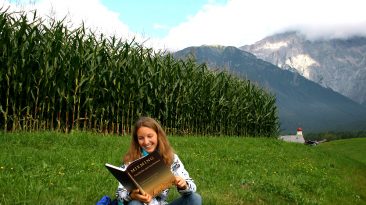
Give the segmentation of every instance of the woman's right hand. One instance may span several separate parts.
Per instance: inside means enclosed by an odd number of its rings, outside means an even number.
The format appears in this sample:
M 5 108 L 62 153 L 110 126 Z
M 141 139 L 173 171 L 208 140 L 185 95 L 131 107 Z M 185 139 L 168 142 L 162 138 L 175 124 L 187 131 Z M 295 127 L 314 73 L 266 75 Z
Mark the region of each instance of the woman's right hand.
M 141 193 L 139 189 L 135 189 L 130 192 L 130 195 L 131 199 L 140 201 L 144 203 L 148 203 L 152 200 L 152 196 L 146 193 L 144 194 Z

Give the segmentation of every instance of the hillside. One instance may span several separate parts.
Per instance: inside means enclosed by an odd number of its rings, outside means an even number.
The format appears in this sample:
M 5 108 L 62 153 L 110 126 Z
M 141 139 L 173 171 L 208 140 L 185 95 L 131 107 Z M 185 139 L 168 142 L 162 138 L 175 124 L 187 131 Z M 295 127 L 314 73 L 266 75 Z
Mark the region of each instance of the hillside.
M 305 132 L 316 132 L 365 129 L 366 119 L 366 108 L 343 96 L 338 93 L 323 87 L 307 79 L 295 72 L 291 72 L 287 70 L 280 69 L 272 64 L 257 58 L 254 55 L 234 47 L 216 47 L 202 46 L 200 47 L 190 47 L 177 52 L 174 54 L 176 58 L 185 58 L 192 55 L 200 63 L 206 63 L 213 70 L 225 70 L 233 74 L 244 77 L 266 88 L 276 96 L 281 126 L 281 131 L 284 133 L 295 132 L 297 127 L 302 127 Z

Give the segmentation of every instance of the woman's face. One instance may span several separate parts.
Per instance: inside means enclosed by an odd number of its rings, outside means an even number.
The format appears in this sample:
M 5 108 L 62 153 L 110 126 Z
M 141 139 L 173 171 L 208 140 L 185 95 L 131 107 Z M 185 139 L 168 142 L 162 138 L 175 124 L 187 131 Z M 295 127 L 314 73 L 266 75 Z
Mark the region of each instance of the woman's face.
M 140 146 L 141 147 L 149 153 L 153 152 L 156 148 L 158 144 L 158 139 L 157 133 L 152 129 L 147 127 L 141 126 L 137 131 L 137 136 L 138 142 Z

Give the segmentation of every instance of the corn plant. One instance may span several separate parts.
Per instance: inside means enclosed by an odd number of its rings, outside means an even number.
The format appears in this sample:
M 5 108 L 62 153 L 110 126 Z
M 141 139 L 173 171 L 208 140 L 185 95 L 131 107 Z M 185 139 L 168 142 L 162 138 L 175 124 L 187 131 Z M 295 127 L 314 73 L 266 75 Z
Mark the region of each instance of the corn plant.
M 147 48 L 133 40 L 123 40 L 114 36 L 108 36 L 93 33 L 82 25 L 71 30 L 63 20 L 45 19 L 38 18 L 36 13 L 10 13 L 5 9 L 0 9 L 0 89 L 1 93 L 0 106 L 0 127 L 5 131 L 17 131 L 56 130 L 62 132 L 69 132 L 73 130 L 80 130 L 106 133 L 129 134 L 136 118 L 143 115 L 151 116 L 159 120 L 168 133 L 181 134 L 256 136 L 272 136 L 278 132 L 278 119 L 274 96 L 247 80 L 233 76 L 228 73 L 210 71 L 205 64 L 197 64 L 194 59 L 178 60 L 168 53 Z

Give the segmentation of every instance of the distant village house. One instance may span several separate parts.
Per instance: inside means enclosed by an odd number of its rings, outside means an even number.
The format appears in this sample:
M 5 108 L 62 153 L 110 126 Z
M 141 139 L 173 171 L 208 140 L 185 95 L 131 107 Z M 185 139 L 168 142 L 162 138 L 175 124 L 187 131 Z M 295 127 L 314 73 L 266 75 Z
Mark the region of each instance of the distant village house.
M 279 139 L 289 142 L 304 143 L 305 143 L 304 136 L 303 138 L 302 128 L 297 128 L 297 132 L 296 135 L 288 135 L 280 136 Z

